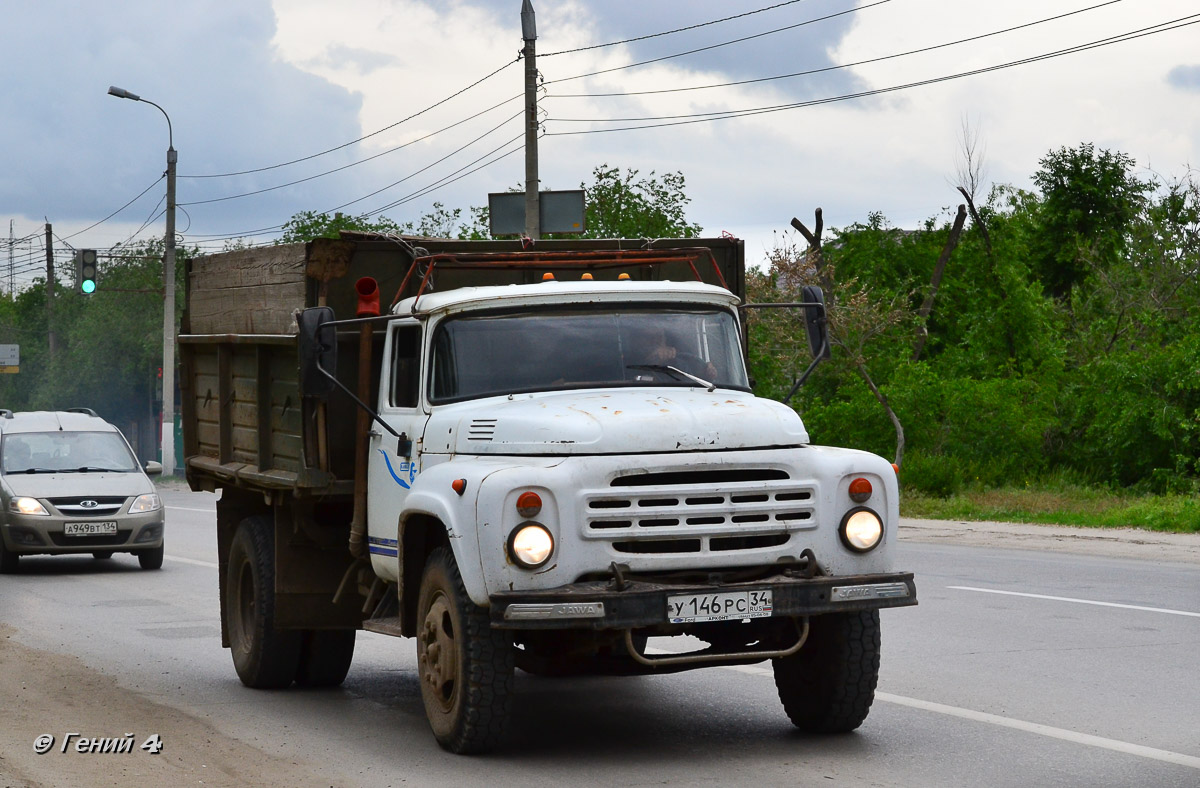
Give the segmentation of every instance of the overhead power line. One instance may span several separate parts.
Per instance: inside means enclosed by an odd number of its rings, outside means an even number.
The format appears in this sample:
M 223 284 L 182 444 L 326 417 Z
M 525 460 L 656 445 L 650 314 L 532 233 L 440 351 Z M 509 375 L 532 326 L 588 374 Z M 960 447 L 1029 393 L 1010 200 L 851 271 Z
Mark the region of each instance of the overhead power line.
M 629 69 L 737 44 L 824 21 L 890 2 L 892 0 L 877 0 L 869 4 L 848 9 L 790 25 L 777 28 L 759 33 L 660 57 L 620 66 L 552 80 L 548 80 L 543 84 L 550 85 Z
M 691 25 L 666 31 L 600 44 L 553 52 L 537 55 L 542 58 L 608 47 L 660 37 L 701 28 L 750 16 L 797 3 L 805 0 L 787 0 L 787 1 L 751 11 L 706 22 Z
M 984 39 L 1076 15 L 1118 3 L 1124 0 L 1109 0 L 1092 6 L 987 33 L 893 54 L 847 63 L 774 76 L 711 84 L 655 90 L 565 94 L 559 93 L 548 95 L 547 98 L 580 98 L 621 97 L 684 92 L 745 85 L 786 79 L 839 70 L 927 52 Z
M 94 228 L 114 217 L 123 211 L 139 199 L 158 183 L 165 178 L 165 172 L 135 197 L 113 212 L 104 218 L 85 228 L 65 237 L 67 239 L 73 238 Z
M 698 123 L 763 114 L 867 97 L 953 80 L 1063 56 L 1181 28 L 1200 23 L 1200 14 L 1196 14 L 1056 51 L 991 66 L 883 88 L 793 103 L 742 109 L 677 115 L 636 118 L 557 119 L 552 117 L 548 121 L 577 122 L 635 122 L 664 120 L 669 122 L 654 123 L 605 129 L 592 129 L 564 132 L 547 132 L 546 136 L 563 136 L 636 130 Z
M 178 178 L 193 178 L 197 179 L 230 177 L 257 173 L 280 168 L 317 158 L 353 145 L 392 129 L 400 125 L 444 104 L 498 74 L 517 62 L 519 58 L 508 62 L 491 72 L 452 94 L 392 124 L 358 138 L 314 154 L 269 166 L 227 173 L 187 175 L 181 174 Z
M 247 192 L 215 198 L 178 203 L 181 206 L 194 206 L 243 198 L 281 189 L 307 182 L 369 162 L 428 139 L 479 117 L 522 96 L 517 95 L 489 107 L 461 120 L 437 130 L 366 158 L 323 172 L 281 184 Z M 513 118 L 509 117 L 504 123 Z

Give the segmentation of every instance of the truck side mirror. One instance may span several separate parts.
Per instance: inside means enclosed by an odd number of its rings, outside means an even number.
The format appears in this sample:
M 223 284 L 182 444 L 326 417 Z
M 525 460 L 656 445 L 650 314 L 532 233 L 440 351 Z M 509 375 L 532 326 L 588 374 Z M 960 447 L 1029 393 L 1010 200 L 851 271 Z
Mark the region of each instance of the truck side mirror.
M 334 320 L 333 310 L 328 307 L 313 307 L 301 311 L 298 317 L 299 364 L 301 395 L 325 399 L 335 387 L 337 362 L 337 348 L 336 329 L 332 326 L 322 329 L 326 324 Z
M 811 354 L 814 359 L 828 360 L 831 355 L 828 334 L 825 305 L 822 289 L 817 286 L 809 285 L 802 288 L 802 301 L 807 304 L 818 304 L 818 307 L 804 309 L 804 322 Z

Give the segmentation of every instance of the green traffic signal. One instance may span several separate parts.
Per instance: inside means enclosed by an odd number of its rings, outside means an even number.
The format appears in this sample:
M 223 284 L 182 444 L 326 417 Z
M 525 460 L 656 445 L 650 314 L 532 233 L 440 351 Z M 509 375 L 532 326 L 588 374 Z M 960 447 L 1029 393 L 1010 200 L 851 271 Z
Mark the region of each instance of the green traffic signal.
M 96 250 L 85 249 L 77 251 L 75 259 L 76 265 L 76 275 L 78 291 L 83 294 L 91 294 L 97 289 L 98 257 Z

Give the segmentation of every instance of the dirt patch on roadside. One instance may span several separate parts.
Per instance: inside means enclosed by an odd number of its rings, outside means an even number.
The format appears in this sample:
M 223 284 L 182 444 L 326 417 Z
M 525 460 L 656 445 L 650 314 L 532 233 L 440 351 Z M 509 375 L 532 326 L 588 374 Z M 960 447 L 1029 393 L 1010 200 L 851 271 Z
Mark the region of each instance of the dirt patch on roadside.
M 324 786 L 352 784 L 344 778 L 309 764 L 280 759 L 223 734 L 207 722 L 119 687 L 114 679 L 89 668 L 78 659 L 26 647 L 13 637 L 16 630 L 0 623 L 0 779 L 0 786 L 18 788 L 70 785 L 123 787 L 130 786 Z M 63 738 L 72 731 L 89 738 L 124 739 L 132 730 L 133 742 L 130 753 L 76 752 L 74 737 L 63 753 Z M 53 746 L 42 756 L 34 752 L 34 741 L 44 733 L 54 736 Z M 158 734 L 164 746 L 159 754 L 152 754 L 139 748 L 153 734 Z
M 1016 523 L 948 521 L 901 518 L 899 537 L 901 541 L 956 544 L 1030 550 L 1046 550 L 1095 556 L 1142 559 L 1146 560 L 1200 565 L 1200 534 L 1181 534 L 1154 532 L 1136 529 L 1084 528 Z

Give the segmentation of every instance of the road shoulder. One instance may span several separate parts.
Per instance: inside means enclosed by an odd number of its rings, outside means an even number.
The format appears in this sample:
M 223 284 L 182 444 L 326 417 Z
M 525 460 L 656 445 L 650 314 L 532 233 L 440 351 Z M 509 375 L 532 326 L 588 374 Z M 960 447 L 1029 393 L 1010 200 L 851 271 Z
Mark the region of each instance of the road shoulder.
M 1083 528 L 1020 523 L 952 521 L 900 518 L 899 541 L 994 547 L 1042 551 L 1052 551 L 1084 555 L 1200 565 L 1200 534 L 1174 534 L 1130 528 Z

